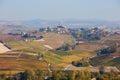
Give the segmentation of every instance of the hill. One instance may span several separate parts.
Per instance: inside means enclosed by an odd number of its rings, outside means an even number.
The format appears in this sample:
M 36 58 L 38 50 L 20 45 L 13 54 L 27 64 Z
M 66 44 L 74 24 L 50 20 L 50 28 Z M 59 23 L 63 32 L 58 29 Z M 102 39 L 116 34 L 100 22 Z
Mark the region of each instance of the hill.
M 33 20 L 19 21 L 13 21 L 15 20 L 11 21 L 2 21 L 1 19 L 0 24 L 1 25 L 7 25 L 5 24 L 10 25 L 8 24 L 12 25 L 10 24 L 15 25 L 20 25 L 28 27 L 45 27 L 49 25 L 55 26 L 62 22 L 63 23 L 67 25 L 70 25 L 68 26 L 72 28 L 76 27 L 77 28 L 81 26 L 82 27 L 90 26 L 88 27 L 92 26 L 96 27 L 100 26 L 103 27 L 107 26 L 105 27 L 115 29 L 120 28 L 120 26 L 119 21 L 113 22 L 108 21 L 94 20 L 86 20 L 72 19 L 68 19 L 54 20 L 45 20 L 39 19 L 35 19 Z
M 35 30 L 39 29 L 35 27 L 27 27 L 21 24 L 14 23 L 12 24 L 6 24 L 8 23 L 1 24 L 1 21 L 0 24 L 0 34 L 7 34 L 12 32 L 13 33 L 27 32 L 30 32 L 34 30 Z
M 108 46 L 115 46 L 116 44 L 116 52 L 112 53 L 105 54 L 101 55 L 91 58 L 91 61 L 90 61 L 93 66 L 98 66 L 102 65 L 111 66 L 117 66 L 120 70 L 119 56 L 120 58 L 120 45 L 119 47 L 120 43 L 120 36 L 119 35 L 115 35 L 113 36 L 107 37 L 103 39 L 100 41 L 99 42 Z
M 54 48 L 57 48 L 63 45 L 63 44 L 67 44 L 67 43 L 71 45 L 74 45 L 74 39 L 71 35 L 67 34 L 59 34 L 51 32 L 52 33 L 48 33 L 43 35 L 44 37 L 45 42 L 44 40 L 43 43 L 49 45 Z
M 120 70 L 120 56 L 118 57 L 113 57 L 115 58 L 111 60 L 106 63 L 106 65 L 117 66 Z
M 52 66 L 52 69 L 57 69 L 61 70 L 62 69 L 66 66 L 70 64 L 71 64 L 72 61 L 77 61 L 85 57 L 91 57 L 96 55 L 91 51 L 79 50 L 59 51 L 61 52 L 55 51 L 57 52 L 51 51 L 51 50 L 48 46 L 53 48 L 54 49 L 63 45 L 64 44 L 68 43 L 68 44 L 72 45 L 74 44 L 74 40 L 70 35 L 66 34 L 49 33 L 42 35 L 45 37 L 41 40 L 23 40 L 12 40 L 6 41 L 6 44 L 10 47 L 11 47 L 12 52 L 3 53 L 5 54 L 0 55 L 0 58 L 3 62 L 2 62 L 0 62 L 0 64 L 4 67 L 2 68 L 16 69 L 16 68 L 18 69 L 22 67 L 24 69 L 38 69 L 47 68 L 49 62 Z M 43 54 L 44 58 L 41 60 L 38 59 L 39 55 L 38 53 Z M 4 62 L 7 64 L 3 64 L 3 63 Z M 46 44 L 47 46 L 47 47 L 45 46 Z M 6 61 L 9 60 L 9 62 Z
M 43 39 L 34 40 L 30 40 L 28 39 L 27 41 L 21 40 L 17 40 L 19 41 L 15 40 L 7 41 L 7 44 L 14 50 L 21 50 L 21 48 L 24 49 L 22 48 L 32 50 L 34 47 L 36 51 L 37 48 L 44 49 L 50 49 L 46 47 L 48 47 L 48 46 L 54 49 L 63 45 L 64 44 L 69 43 L 67 44 L 73 45 L 74 44 L 74 40 L 71 35 L 65 34 L 59 34 L 51 32 L 49 33 L 47 33 L 43 34 L 44 39 L 43 37 Z

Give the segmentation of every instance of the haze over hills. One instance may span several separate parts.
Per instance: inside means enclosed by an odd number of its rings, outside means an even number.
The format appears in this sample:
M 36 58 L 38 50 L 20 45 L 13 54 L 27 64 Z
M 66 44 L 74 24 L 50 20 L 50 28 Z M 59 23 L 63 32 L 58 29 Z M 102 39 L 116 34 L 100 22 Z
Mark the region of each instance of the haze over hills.
M 0 80 L 120 80 L 120 0 L 0 0 Z
M 3 25 L 18 25 L 16 26 L 20 25 L 18 26 L 29 27 L 45 27 L 52 26 L 56 26 L 60 24 L 66 25 L 69 29 L 70 26 L 70 28 L 74 28 L 75 26 L 75 28 L 84 27 L 98 27 L 113 28 L 120 28 L 120 22 L 118 21 L 113 21 L 115 22 L 109 21 L 95 20 L 84 20 L 72 19 L 68 19 L 54 20 L 48 20 L 37 19 L 33 20 L 27 20 L 21 21 L 17 20 L 19 21 L 15 20 L 16 21 L 12 20 L 14 21 L 1 20 L 0 22 L 0 26 Z

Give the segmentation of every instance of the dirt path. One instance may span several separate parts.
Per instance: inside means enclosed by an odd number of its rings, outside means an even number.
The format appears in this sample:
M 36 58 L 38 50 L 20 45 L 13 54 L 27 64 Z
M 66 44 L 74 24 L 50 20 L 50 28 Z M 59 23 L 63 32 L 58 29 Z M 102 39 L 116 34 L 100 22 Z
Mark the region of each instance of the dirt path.
M 64 71 L 69 69 L 69 68 L 73 67 L 72 64 L 68 64 L 70 65 L 65 66 L 64 70 L 63 68 Z
M 49 62 L 48 65 L 48 71 L 51 72 L 52 72 L 51 68 L 51 64 Z
M 12 50 L 8 49 L 6 46 L 5 47 L 3 43 L 0 43 L 0 54 L 1 54 Z
M 52 47 L 48 45 L 44 45 L 46 48 L 53 49 Z
M 76 67 L 71 64 L 67 66 L 63 69 L 64 71 L 69 70 L 84 70 L 89 69 L 91 73 L 92 72 L 99 72 L 99 67 Z M 115 66 L 105 66 L 105 72 L 111 72 L 109 71 L 114 70 L 116 72 L 120 72 L 118 68 Z

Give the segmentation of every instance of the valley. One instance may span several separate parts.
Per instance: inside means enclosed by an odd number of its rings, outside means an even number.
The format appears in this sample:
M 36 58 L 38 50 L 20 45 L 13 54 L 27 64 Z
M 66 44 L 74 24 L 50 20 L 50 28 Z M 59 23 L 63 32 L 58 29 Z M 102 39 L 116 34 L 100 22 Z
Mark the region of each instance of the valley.
M 0 34 L 0 42 L 1 40 L 0 47 L 0 71 L 1 71 L 7 75 L 9 75 L 9 70 L 13 74 L 15 74 L 19 72 L 23 72 L 26 70 L 39 70 L 52 72 L 53 71 L 59 71 L 57 70 L 64 71 L 74 71 L 72 70 L 79 71 L 88 69 L 91 73 L 95 73 L 100 72 L 100 67 L 104 65 L 105 71 L 105 72 L 109 72 L 112 70 L 119 73 L 120 71 L 120 61 L 119 63 L 120 57 L 120 35 L 116 32 L 110 32 L 100 28 L 94 28 L 86 29 L 88 28 L 73 29 L 69 29 L 62 27 L 64 26 L 60 26 L 56 28 L 51 28 L 43 29 L 43 28 L 37 31 L 27 32 L 11 32 L 7 34 Z

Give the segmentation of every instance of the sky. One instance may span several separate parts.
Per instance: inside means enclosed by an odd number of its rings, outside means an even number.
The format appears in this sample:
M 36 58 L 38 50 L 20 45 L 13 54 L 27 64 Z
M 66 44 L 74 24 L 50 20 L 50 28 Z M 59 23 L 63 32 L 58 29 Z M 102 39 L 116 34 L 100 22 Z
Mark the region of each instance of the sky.
M 0 20 L 24 20 L 41 19 L 53 20 L 62 19 L 72 19 L 89 20 L 101 20 L 116 21 L 120 20 L 120 0 L 0 0 Z

